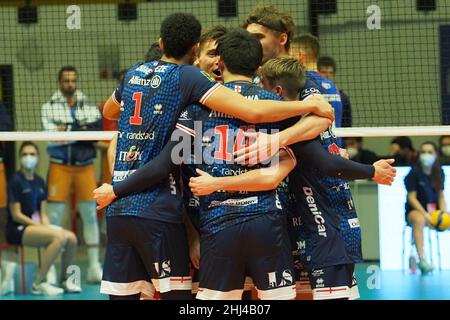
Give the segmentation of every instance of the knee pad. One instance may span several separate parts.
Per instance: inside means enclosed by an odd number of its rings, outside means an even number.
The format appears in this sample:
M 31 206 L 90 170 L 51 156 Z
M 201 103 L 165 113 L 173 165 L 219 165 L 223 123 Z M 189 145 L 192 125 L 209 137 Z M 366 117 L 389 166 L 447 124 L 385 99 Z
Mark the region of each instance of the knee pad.
M 80 202 L 78 206 L 79 206 L 80 213 L 83 223 L 83 231 L 84 237 L 86 244 L 91 245 L 95 245 L 99 244 L 99 230 L 97 216 L 96 206 L 95 202 L 90 201 L 88 202 Z
M 65 209 L 65 203 L 61 202 L 48 202 L 47 205 L 47 211 L 46 213 L 49 220 L 51 224 L 60 226 L 61 224 L 61 219 Z

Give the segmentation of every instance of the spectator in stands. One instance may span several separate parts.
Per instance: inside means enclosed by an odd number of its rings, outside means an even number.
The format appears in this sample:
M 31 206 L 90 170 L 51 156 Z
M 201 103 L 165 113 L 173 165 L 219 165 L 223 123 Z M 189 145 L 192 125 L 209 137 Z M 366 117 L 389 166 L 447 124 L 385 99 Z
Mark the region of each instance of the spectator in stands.
M 45 248 L 40 267 L 32 287 L 32 293 L 38 295 L 56 295 L 64 292 L 75 293 L 81 292 L 81 288 L 72 281 L 68 281 L 66 272 L 68 267 L 72 264 L 76 254 L 77 242 L 75 234 L 58 226 L 54 226 L 50 224 L 46 214 L 47 189 L 44 180 L 34 172 L 39 158 L 38 146 L 31 142 L 24 142 L 19 149 L 21 168 L 10 177 L 8 184 L 8 194 L 9 210 L 6 231 L 7 242 L 11 244 Z M 61 252 L 62 263 L 61 282 L 63 289 L 54 286 L 46 281 L 47 272 Z
M 68 141 L 64 142 L 53 142 L 48 144 L 48 151 L 50 159 L 50 165 L 48 175 L 48 207 L 47 214 L 52 224 L 60 225 L 65 208 L 65 203 L 73 187 L 78 207 L 83 223 L 83 233 L 85 242 L 88 248 L 88 264 L 87 281 L 93 283 L 100 283 L 102 275 L 102 268 L 99 261 L 99 231 L 96 206 L 92 193 L 97 184 L 93 161 L 96 156 L 96 150 L 93 142 L 87 141 Z M 42 106 L 41 113 L 41 118 L 44 130 L 49 131 L 84 131 L 101 130 L 101 115 L 96 105 L 89 103 L 87 98 L 77 87 L 77 70 L 71 66 L 63 66 L 58 73 L 59 89 L 52 96 L 49 101 Z
M 349 137 L 344 139 L 344 144 L 350 160 L 351 160 L 365 164 L 372 164 L 380 159 L 374 152 L 363 148 L 363 137 Z
M 391 143 L 390 157 L 393 157 L 395 160 L 394 165 L 402 165 L 407 166 L 416 164 L 419 156 L 418 152 L 413 148 L 412 142 L 410 138 L 402 136 L 404 137 L 397 137 L 392 140 Z
M 440 156 L 439 161 L 441 165 L 450 165 L 450 136 L 441 136 L 439 140 L 439 144 Z
M 334 83 L 334 76 L 337 70 L 337 66 L 335 61 L 332 57 L 326 56 L 321 56 L 318 60 L 317 64 L 318 66 L 318 73 L 322 76 L 328 79 Z M 352 127 L 352 112 L 351 107 L 350 100 L 347 94 L 340 88 L 336 85 L 341 97 L 342 107 L 342 120 L 341 127 Z
M 406 215 L 406 219 L 409 225 L 412 225 L 413 229 L 414 241 L 420 261 L 419 266 L 423 274 L 427 273 L 433 270 L 433 266 L 428 263 L 424 258 L 423 241 L 423 229 L 427 223 L 431 223 L 430 214 L 439 209 L 446 211 L 446 204 L 443 192 L 444 186 L 444 175 L 438 160 L 438 149 L 435 143 L 431 142 L 424 142 L 421 146 L 420 151 L 420 155 L 418 163 L 414 165 L 404 181 L 407 191 L 407 201 L 405 205 Z

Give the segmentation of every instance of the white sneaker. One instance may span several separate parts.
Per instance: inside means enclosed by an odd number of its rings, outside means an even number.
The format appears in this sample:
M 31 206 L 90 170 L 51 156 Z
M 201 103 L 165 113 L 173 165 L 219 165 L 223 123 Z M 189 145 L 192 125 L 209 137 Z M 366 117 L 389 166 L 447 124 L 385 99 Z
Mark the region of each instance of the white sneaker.
M 62 287 L 64 291 L 64 292 L 69 293 L 81 293 L 82 291 L 81 287 L 73 282 L 71 281 L 66 280 L 62 282 Z
M 64 293 L 63 289 L 52 285 L 46 282 L 43 282 L 39 284 L 33 283 L 32 290 L 32 294 L 35 295 L 41 295 L 52 296 L 59 295 Z
M 57 275 L 56 269 L 54 265 L 51 265 L 51 266 L 47 274 L 46 278 L 46 282 L 53 285 L 57 285 L 58 284 Z
M 0 286 L 0 296 L 4 296 L 15 293 L 15 290 L 14 279 L 10 279 L 2 282 Z
M 100 264 L 101 263 L 97 263 L 90 266 L 89 265 L 87 276 L 87 282 L 89 283 L 93 283 L 97 284 L 101 283 L 102 277 L 102 268 Z

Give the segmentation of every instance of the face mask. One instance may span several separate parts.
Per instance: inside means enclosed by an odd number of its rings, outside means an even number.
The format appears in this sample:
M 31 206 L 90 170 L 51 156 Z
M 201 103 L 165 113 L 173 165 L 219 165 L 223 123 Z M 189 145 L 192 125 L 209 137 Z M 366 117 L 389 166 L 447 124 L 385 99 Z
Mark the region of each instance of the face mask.
M 358 150 L 357 148 L 353 148 L 349 147 L 351 148 L 347 148 L 347 151 L 349 158 L 353 158 L 358 154 Z
M 435 160 L 435 156 L 432 154 L 420 154 L 420 160 L 423 166 L 426 167 L 430 167 L 434 164 Z
M 21 158 L 21 163 L 23 167 L 29 170 L 31 170 L 35 168 L 37 164 L 38 160 L 36 156 L 30 155 L 26 155 Z
M 450 145 L 445 145 L 441 147 L 442 154 L 448 157 L 450 157 Z

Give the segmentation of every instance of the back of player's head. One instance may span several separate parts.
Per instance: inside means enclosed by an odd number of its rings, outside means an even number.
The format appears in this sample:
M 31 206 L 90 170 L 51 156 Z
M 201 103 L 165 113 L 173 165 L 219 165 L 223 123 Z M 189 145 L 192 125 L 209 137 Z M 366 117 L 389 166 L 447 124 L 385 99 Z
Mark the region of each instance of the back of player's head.
M 322 56 L 318 59 L 318 61 L 317 63 L 319 71 L 322 67 L 332 67 L 335 73 L 337 70 L 337 66 L 335 61 L 332 57 L 328 56 Z
M 228 32 L 227 28 L 221 25 L 217 25 L 207 30 L 201 35 L 199 45 L 199 51 L 200 53 L 206 43 L 210 41 L 216 41 L 225 34 Z
M 301 35 L 296 37 L 292 39 L 293 45 L 294 45 L 299 49 L 304 51 L 308 56 L 313 57 L 317 59 L 319 55 L 320 49 L 320 43 L 317 37 L 316 37 L 311 34 L 303 34 Z
M 193 15 L 185 13 L 175 13 L 166 17 L 161 24 L 160 35 L 164 47 L 163 52 L 168 57 L 179 59 L 185 56 L 193 46 L 199 42 L 201 31 L 201 24 Z
M 145 62 L 147 62 L 155 60 L 159 60 L 162 56 L 163 52 L 161 50 L 158 42 L 155 42 L 151 44 L 146 54 L 145 55 Z
M 61 81 L 63 76 L 64 72 L 75 72 L 73 73 L 78 74 L 77 70 L 74 66 L 68 65 L 62 67 L 61 68 L 58 73 L 58 81 Z
M 305 72 L 305 68 L 298 60 L 291 57 L 278 57 L 269 60 L 262 66 L 260 71 L 263 81 L 267 81 L 272 88 L 276 86 L 281 86 L 286 93 L 286 95 L 292 99 L 296 99 L 299 92 L 304 86 L 306 81 Z
M 289 14 L 285 12 L 281 12 L 271 5 L 257 5 L 253 10 L 248 16 L 245 20 L 243 24 L 243 28 L 247 28 L 251 24 L 255 23 L 263 26 L 271 30 L 275 33 L 279 34 L 286 33 L 288 37 L 285 47 L 286 50 L 289 50 L 291 40 L 294 35 L 295 29 L 295 25 L 293 19 Z
M 224 62 L 225 66 L 230 73 L 252 77 L 260 65 L 263 57 L 262 47 L 258 39 L 244 29 L 236 29 L 228 32 L 217 40 L 217 53 L 222 61 Z

